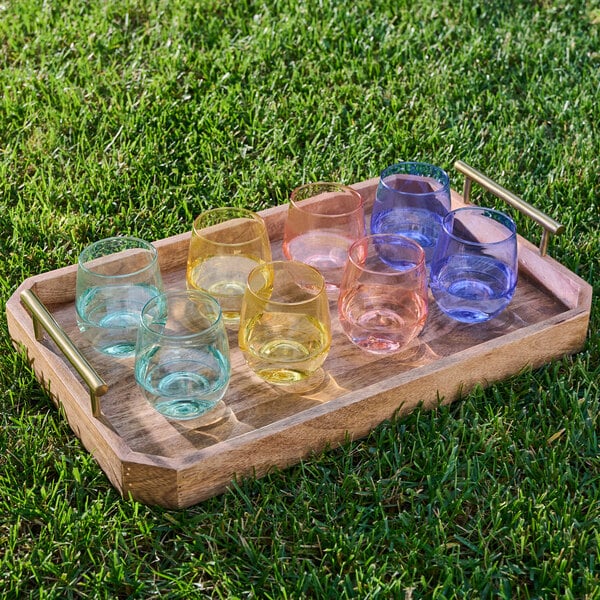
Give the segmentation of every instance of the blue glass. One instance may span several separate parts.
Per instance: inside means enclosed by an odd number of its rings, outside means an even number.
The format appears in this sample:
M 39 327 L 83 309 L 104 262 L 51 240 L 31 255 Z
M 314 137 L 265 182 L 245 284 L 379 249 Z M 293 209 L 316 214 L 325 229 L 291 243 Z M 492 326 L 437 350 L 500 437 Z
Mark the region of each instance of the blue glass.
M 229 385 L 231 371 L 228 340 L 219 304 L 212 296 L 200 291 L 169 292 L 154 298 L 143 308 L 137 343 L 134 371 L 136 380 L 150 404 L 160 413 L 171 419 L 186 420 L 202 416 L 216 407 L 223 397 Z
M 477 323 L 486 321 L 498 315 L 508 306 L 515 292 L 518 276 L 516 228 L 514 221 L 502 212 L 478 207 L 465 207 L 451 212 L 444 218 L 438 243 L 432 260 L 430 276 L 430 288 L 439 308 L 450 317 L 463 323 Z
M 427 266 L 431 261 L 441 227 L 441 221 L 450 209 L 451 199 L 449 177 L 443 169 L 427 163 L 417 162 L 401 162 L 385 168 L 381 174 L 371 215 L 370 230 L 372 234 L 387 233 L 399 234 L 414 240 L 424 249 Z

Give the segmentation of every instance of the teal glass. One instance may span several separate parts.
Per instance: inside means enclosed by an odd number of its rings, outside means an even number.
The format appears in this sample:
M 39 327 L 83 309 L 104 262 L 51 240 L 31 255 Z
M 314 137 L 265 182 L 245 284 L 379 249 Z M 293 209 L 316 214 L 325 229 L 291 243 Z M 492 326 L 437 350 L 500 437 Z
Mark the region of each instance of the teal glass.
M 94 349 L 104 354 L 119 358 L 133 357 L 141 311 L 147 301 L 162 292 L 163 288 L 156 247 L 146 241 L 133 237 L 112 237 L 97 241 L 84 249 L 79 256 L 76 283 L 76 293 L 75 304 L 79 328 Z
M 158 412 L 171 419 L 187 420 L 202 416 L 215 408 L 224 396 L 229 385 L 231 368 L 228 339 L 220 306 L 217 300 L 204 292 L 190 290 L 166 292 L 150 300 L 142 311 L 137 343 L 134 371 L 136 381 L 148 401 Z

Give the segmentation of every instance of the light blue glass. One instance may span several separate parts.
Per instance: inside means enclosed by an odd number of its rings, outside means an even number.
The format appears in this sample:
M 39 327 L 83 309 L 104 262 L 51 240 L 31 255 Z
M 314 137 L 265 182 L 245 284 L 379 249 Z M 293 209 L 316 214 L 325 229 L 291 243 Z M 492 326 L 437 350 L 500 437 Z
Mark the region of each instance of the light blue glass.
M 160 413 L 171 419 L 187 420 L 202 416 L 216 407 L 225 394 L 229 384 L 231 371 L 228 340 L 220 306 L 217 300 L 204 292 L 191 290 L 165 293 L 152 299 L 143 309 L 138 336 L 134 371 L 136 380 L 150 404 Z
M 370 230 L 372 234 L 387 233 L 399 234 L 414 240 L 422 247 L 425 253 L 426 265 L 430 264 L 439 235 L 442 220 L 449 210 L 451 201 L 449 177 L 443 169 L 427 163 L 419 162 L 401 162 L 385 168 L 381 174 L 371 215 Z
M 79 328 L 94 349 L 105 354 L 119 358 L 131 357 L 134 353 L 141 310 L 149 299 L 162 292 L 162 282 L 158 261 L 158 254 L 155 247 L 149 243 L 134 237 L 113 237 L 97 241 L 84 249 L 79 257 L 76 284 L 76 296 L 75 303 Z
M 496 210 L 476 207 L 464 207 L 448 213 L 442 223 L 442 228 L 431 266 L 430 279 L 430 288 L 439 308 L 450 317 L 463 323 L 477 323 L 489 320 L 501 313 L 511 301 L 515 292 L 518 276 L 516 225 L 508 215 Z

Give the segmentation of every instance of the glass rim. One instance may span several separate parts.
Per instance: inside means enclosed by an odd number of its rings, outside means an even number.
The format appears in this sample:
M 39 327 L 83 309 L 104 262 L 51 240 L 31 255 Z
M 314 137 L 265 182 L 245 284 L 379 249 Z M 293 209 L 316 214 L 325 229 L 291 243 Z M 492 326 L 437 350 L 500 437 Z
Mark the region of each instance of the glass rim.
M 421 192 L 408 192 L 391 187 L 386 183 L 385 179 L 390 176 L 395 174 L 420 175 L 417 173 L 412 173 L 409 169 L 405 172 L 398 172 L 393 170 L 402 166 L 413 167 L 421 166 L 426 167 L 432 171 L 432 177 L 442 185 L 441 190 L 446 190 L 450 191 L 450 181 L 448 173 L 441 167 L 430 163 L 419 161 L 401 161 L 388 166 L 382 170 L 379 179 L 379 183 L 388 191 L 398 194 L 412 196 L 424 196 L 439 193 L 440 190 Z M 433 174 L 437 172 L 437 176 Z
M 277 260 L 260 264 L 253 268 L 248 275 L 247 279 L 246 290 L 255 298 L 261 301 L 277 306 L 301 306 L 313 302 L 326 291 L 326 283 L 324 278 L 320 271 L 314 267 L 300 261 L 292 260 Z M 303 269 L 316 276 L 316 282 L 318 282 L 318 288 L 314 294 L 308 298 L 302 300 L 291 302 L 285 302 L 266 298 L 255 291 L 250 284 L 251 278 L 259 273 L 259 272 L 269 268 L 274 270 L 274 267 L 281 267 L 291 265 Z
M 451 239 L 462 244 L 474 247 L 484 247 L 493 246 L 505 243 L 515 237 L 516 239 L 517 233 L 516 223 L 508 214 L 496 209 L 476 206 L 465 206 L 450 211 L 442 218 L 442 229 Z M 491 219 L 495 222 L 505 227 L 508 232 L 506 236 L 501 239 L 493 241 L 482 241 L 468 240 L 448 229 L 448 222 L 450 218 L 454 221 L 454 217 L 459 214 L 468 212 L 477 214 L 481 217 L 489 217 L 484 213 L 491 213 L 501 218 L 503 220 Z
M 336 182 L 320 181 L 306 183 L 296 187 L 292 192 L 290 196 L 290 204 L 295 208 L 301 212 L 316 216 L 320 218 L 338 218 L 352 215 L 357 212 L 364 210 L 365 202 L 363 196 L 356 190 L 347 185 Z M 331 214 L 316 213 L 299 204 L 316 196 L 310 196 L 297 201 L 295 197 L 299 191 L 307 188 L 318 186 L 331 186 L 337 188 L 330 191 L 340 191 L 353 197 L 358 200 L 358 205 L 348 211 Z
M 132 236 L 111 236 L 113 237 L 104 238 L 86 246 L 81 252 L 78 257 L 78 266 L 84 271 L 98 278 L 115 279 L 127 278 L 137 275 L 153 268 L 158 261 L 158 250 L 153 244 L 142 239 Z M 124 273 L 111 274 L 101 273 L 94 270 L 86 266 L 89 262 L 102 258 L 106 258 L 128 249 L 133 250 L 137 249 L 149 251 L 151 258 L 148 264 L 138 269 Z M 86 260 L 83 260 L 84 255 L 102 244 L 110 243 L 117 241 L 126 241 L 133 242 L 137 245 Z
M 170 290 L 158 294 L 149 300 L 142 309 L 140 315 L 140 327 L 157 337 L 170 340 L 190 340 L 206 336 L 219 327 L 223 319 L 222 310 L 218 300 L 206 292 L 199 290 Z M 191 333 L 179 334 L 165 334 L 150 327 L 145 321 L 145 317 L 149 318 L 148 311 L 153 303 L 158 303 L 158 302 L 176 298 L 195 298 L 210 302 L 216 309 L 216 315 L 214 319 L 210 319 L 210 325 L 201 331 Z M 153 318 L 152 322 L 157 323 Z
M 392 233 L 376 233 L 364 236 L 351 244 L 348 250 L 348 260 L 357 268 L 366 273 L 370 273 L 384 276 L 388 275 L 409 274 L 418 269 L 426 267 L 426 259 L 425 252 L 421 246 L 414 240 L 406 236 Z M 382 238 L 393 239 L 403 243 L 406 247 L 410 247 L 418 251 L 419 258 L 414 265 L 406 269 L 398 270 L 393 269 L 388 272 L 381 272 L 366 268 L 357 262 L 353 257 L 353 251 L 360 245 L 371 242 L 375 238 Z
M 211 243 L 226 247 L 232 247 L 243 246 L 256 241 L 260 240 L 264 233 L 268 237 L 268 231 L 264 219 L 257 213 L 242 207 L 215 207 L 204 211 L 194 218 L 192 226 L 193 235 L 206 240 Z M 247 220 L 247 221 L 259 224 L 263 228 L 263 232 L 250 239 L 240 242 L 216 242 L 202 235 L 202 230 L 208 227 L 225 224 L 233 218 L 238 218 Z M 229 212 L 239 213 L 239 217 L 228 217 L 216 223 L 202 227 L 198 227 L 198 223 L 200 219 L 210 214 L 225 214 Z

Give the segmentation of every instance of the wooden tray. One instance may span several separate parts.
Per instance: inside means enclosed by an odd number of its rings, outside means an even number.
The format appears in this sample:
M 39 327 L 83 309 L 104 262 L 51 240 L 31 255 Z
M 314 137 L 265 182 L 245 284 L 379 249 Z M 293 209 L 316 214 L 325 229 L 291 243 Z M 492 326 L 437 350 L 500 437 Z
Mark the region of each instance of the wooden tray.
M 317 451 L 366 436 L 375 426 L 396 414 L 405 414 L 421 403 L 427 408 L 454 401 L 474 387 L 505 378 L 528 366 L 536 367 L 561 356 L 579 351 L 585 343 L 592 298 L 591 286 L 545 254 L 548 233 L 559 232 L 560 225 L 519 201 L 545 227 L 541 250 L 519 237 L 519 282 L 513 301 L 504 313 L 486 324 L 463 325 L 446 318 L 431 301 L 428 322 L 418 341 L 404 353 L 389 357 L 372 356 L 356 348 L 343 336 L 332 304 L 333 345 L 325 364 L 326 378 L 321 387 L 308 394 L 293 394 L 264 383 L 251 373 L 238 350 L 236 336 L 231 336 L 232 381 L 223 405 L 203 421 L 170 422 L 150 408 L 137 388 L 132 373 L 132 361 L 119 361 L 99 355 L 90 348 L 76 326 L 74 303 L 76 265 L 31 277 L 22 283 L 6 304 L 9 331 L 16 347 L 24 349 L 36 375 L 56 404 L 63 409 L 70 426 L 121 494 L 147 504 L 176 508 L 189 506 L 226 490 L 235 477 L 262 476 L 274 467 L 284 468 Z M 156 242 L 166 288 L 185 288 L 185 269 L 190 233 L 186 233 Z M 281 243 L 287 206 L 281 206 L 261 212 L 268 225 L 274 257 L 281 258 Z M 464 196 L 468 196 L 472 180 L 514 204 L 516 197 L 460 161 L 455 166 L 467 175 Z M 373 179 L 352 185 L 362 193 L 370 213 L 378 180 Z M 88 366 L 92 366 L 92 396 L 99 400 L 101 411 L 96 418 L 90 400 Z M 453 209 L 463 204 L 463 197 L 452 191 Z M 104 381 L 94 379 L 94 369 Z

